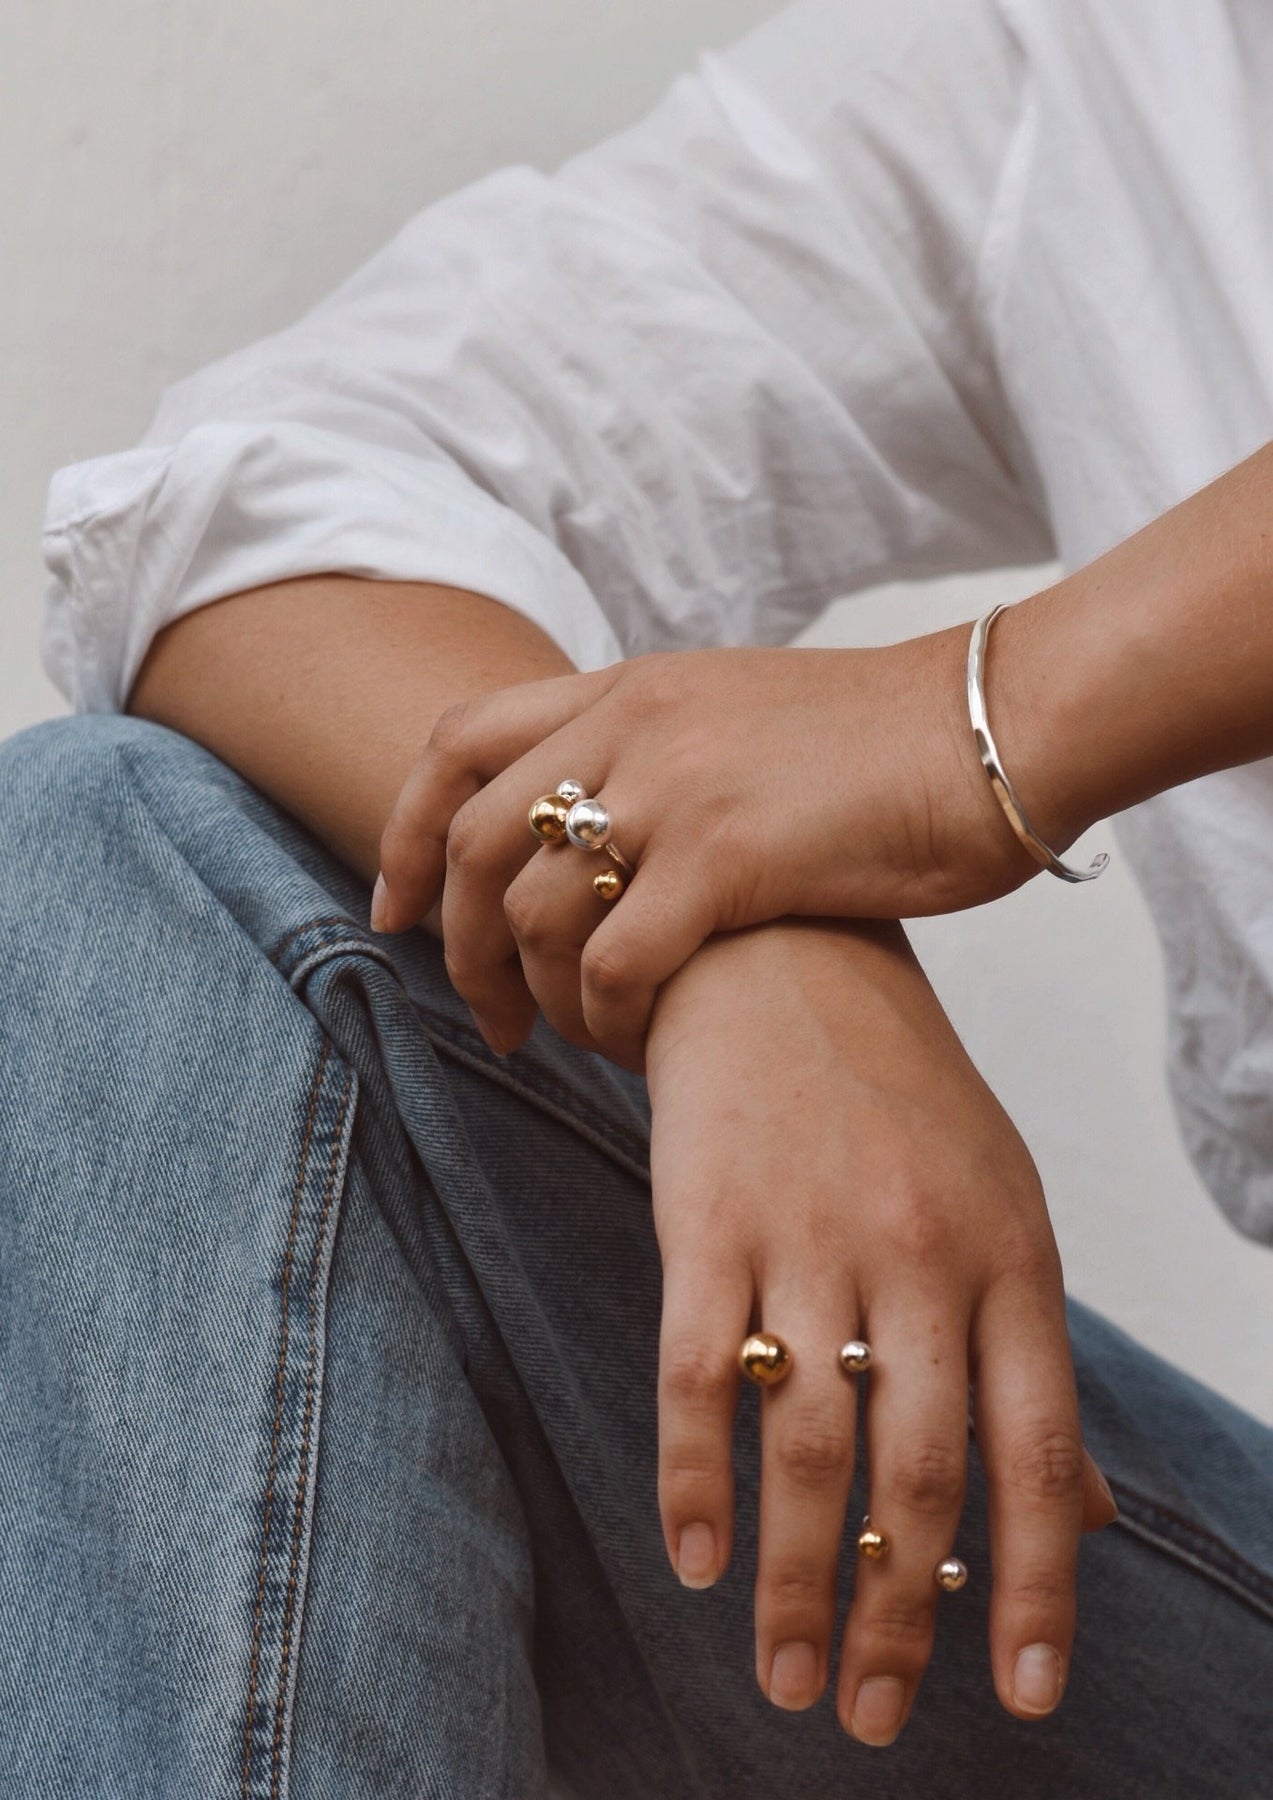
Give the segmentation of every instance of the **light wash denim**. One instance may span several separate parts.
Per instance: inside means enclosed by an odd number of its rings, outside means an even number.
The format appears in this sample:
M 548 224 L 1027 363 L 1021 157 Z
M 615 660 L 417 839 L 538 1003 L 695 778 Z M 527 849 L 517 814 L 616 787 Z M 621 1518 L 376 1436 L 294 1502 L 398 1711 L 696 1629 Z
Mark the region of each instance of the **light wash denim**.
M 644 1087 L 543 1030 L 505 1064 L 490 1056 L 449 988 L 433 941 L 369 936 L 366 889 L 293 822 L 207 753 L 157 726 L 102 717 L 40 726 L 0 748 L 0 1523 L 0 1793 L 15 1800 L 392 1800 L 902 1800 L 1146 1800 L 1273 1796 L 1273 1435 L 1076 1305 L 1070 1314 L 1087 1437 L 1123 1508 L 1119 1524 L 1082 1545 L 1079 1636 L 1067 1698 L 1048 1722 L 1015 1722 L 994 1699 L 987 1670 L 985 1490 L 976 1458 L 959 1546 L 974 1579 L 941 1607 L 938 1649 L 909 1728 L 890 1750 L 868 1750 L 843 1735 L 828 1697 L 802 1716 L 775 1710 L 754 1684 L 752 1598 L 758 1489 L 755 1391 L 744 1390 L 736 1436 L 739 1530 L 732 1570 L 713 1592 L 683 1591 L 667 1565 L 656 1507 L 655 1384 L 661 1273 L 648 1202 Z

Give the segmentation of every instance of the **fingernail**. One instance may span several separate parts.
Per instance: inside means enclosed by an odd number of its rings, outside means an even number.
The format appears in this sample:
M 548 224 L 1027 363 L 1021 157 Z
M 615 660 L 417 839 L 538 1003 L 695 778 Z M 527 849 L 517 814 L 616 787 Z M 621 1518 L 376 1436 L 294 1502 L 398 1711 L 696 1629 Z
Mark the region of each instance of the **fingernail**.
M 716 1579 L 716 1550 L 715 1535 L 711 1526 L 702 1522 L 695 1522 L 683 1527 L 678 1544 L 677 1572 L 682 1584 L 689 1588 L 700 1589 L 710 1587 Z
M 819 1666 L 816 1648 L 808 1642 L 793 1641 L 781 1644 L 774 1652 L 771 1666 L 769 1700 L 776 1705 L 790 1709 L 801 1709 L 812 1704 L 817 1697 L 819 1689 Z
M 1032 1644 L 1017 1655 L 1013 1677 L 1013 1699 L 1021 1710 L 1036 1714 L 1045 1714 L 1054 1709 L 1061 1697 L 1062 1675 L 1061 1657 L 1054 1648 L 1045 1644 Z
M 370 926 L 373 931 L 379 932 L 384 930 L 384 924 L 386 900 L 386 888 L 383 873 L 379 873 L 373 889 L 370 911 Z
M 494 1030 L 481 1015 L 470 1009 L 474 1021 L 487 1046 L 498 1056 L 503 1058 L 509 1053 L 507 1044 L 501 1034 Z
M 1112 1511 L 1112 1516 L 1117 1518 L 1119 1509 L 1116 1500 L 1108 1483 L 1102 1472 L 1098 1468 L 1097 1473 L 1099 1490 L 1108 1503 Z
M 854 1736 L 866 1744 L 881 1747 L 892 1742 L 901 1730 L 905 1690 L 905 1683 L 897 1677 L 872 1677 L 863 1681 L 858 1689 L 854 1704 L 851 1725 Z

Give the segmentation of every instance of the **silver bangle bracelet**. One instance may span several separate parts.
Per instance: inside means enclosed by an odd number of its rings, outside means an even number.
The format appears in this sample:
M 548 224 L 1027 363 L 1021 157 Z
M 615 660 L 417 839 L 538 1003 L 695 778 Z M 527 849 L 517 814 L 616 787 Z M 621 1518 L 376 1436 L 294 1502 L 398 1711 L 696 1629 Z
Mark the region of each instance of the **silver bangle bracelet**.
M 970 639 L 967 666 L 967 688 L 970 719 L 979 756 L 995 794 L 1015 835 L 1027 851 L 1050 873 L 1070 883 L 1086 882 L 1099 876 L 1109 864 L 1109 854 L 1099 852 L 1085 871 L 1069 865 L 1053 852 L 1033 828 L 1002 765 L 989 723 L 984 688 L 987 641 L 991 625 L 1005 608 L 1001 603 L 976 621 Z

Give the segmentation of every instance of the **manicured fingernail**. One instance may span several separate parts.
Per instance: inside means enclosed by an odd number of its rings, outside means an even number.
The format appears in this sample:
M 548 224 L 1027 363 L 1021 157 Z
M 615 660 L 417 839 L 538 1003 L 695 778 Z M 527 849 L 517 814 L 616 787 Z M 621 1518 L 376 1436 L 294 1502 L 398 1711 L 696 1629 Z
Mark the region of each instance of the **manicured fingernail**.
M 384 930 L 386 903 L 386 888 L 383 874 L 379 872 L 373 890 L 370 911 L 370 926 L 373 931 L 379 932 Z
M 816 1701 L 819 1689 L 819 1670 L 817 1652 L 811 1643 L 793 1641 L 781 1644 L 774 1652 L 771 1667 L 769 1700 L 776 1705 L 790 1709 L 802 1709 Z
M 681 1532 L 678 1545 L 677 1571 L 682 1584 L 692 1589 L 702 1589 L 713 1585 L 716 1578 L 716 1548 L 715 1535 L 711 1526 L 702 1522 L 694 1522 L 684 1527 Z
M 872 1677 L 863 1681 L 858 1689 L 854 1704 L 851 1725 L 854 1736 L 866 1744 L 881 1747 L 893 1742 L 901 1728 L 906 1686 L 901 1679 L 893 1677 Z
M 1045 1644 L 1032 1644 L 1017 1655 L 1013 1677 L 1013 1696 L 1015 1704 L 1023 1711 L 1043 1715 L 1053 1710 L 1061 1698 L 1062 1668 L 1060 1655 L 1054 1648 Z

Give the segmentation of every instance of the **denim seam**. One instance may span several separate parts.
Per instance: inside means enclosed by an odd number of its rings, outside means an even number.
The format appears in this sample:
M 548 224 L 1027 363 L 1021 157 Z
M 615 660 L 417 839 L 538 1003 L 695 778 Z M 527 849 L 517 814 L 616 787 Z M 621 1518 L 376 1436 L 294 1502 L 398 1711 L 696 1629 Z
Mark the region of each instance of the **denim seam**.
M 462 1028 L 418 1000 L 402 983 L 404 992 L 421 1019 L 428 1037 L 435 1047 L 556 1119 L 648 1188 L 650 1181 L 649 1166 L 638 1140 L 616 1127 L 615 1135 L 626 1137 L 632 1149 L 616 1143 L 580 1118 L 569 1088 L 538 1077 L 531 1083 L 489 1055 L 456 1041 Z M 345 915 L 327 915 L 314 918 L 290 930 L 269 955 L 294 987 L 325 961 L 338 954 L 369 955 L 402 981 L 395 964 Z M 286 967 L 289 948 L 310 933 L 338 928 L 342 938 L 323 941 L 291 968 Z M 474 1047 L 482 1041 L 474 1031 Z
M 555 1099 L 549 1089 L 552 1084 L 538 1080 L 530 1082 L 476 1051 L 453 1040 L 449 1021 L 439 1025 L 438 1017 L 418 1002 L 412 1002 L 421 1014 L 426 1034 L 437 1049 L 516 1095 L 565 1126 L 647 1187 L 651 1180 L 648 1162 L 632 1155 L 586 1123 L 567 1102 L 575 1099 L 563 1084 L 555 1090 L 564 1098 Z
M 318 1349 L 319 1284 L 323 1266 L 328 1226 L 342 1158 L 346 1121 L 353 1085 L 353 1071 L 347 1071 L 329 1161 L 324 1196 L 316 1233 L 309 1284 L 309 1313 L 305 1395 L 295 1501 L 293 1509 L 288 1579 L 284 1609 L 281 1654 L 271 1758 L 271 1800 L 279 1800 L 281 1792 L 283 1746 L 286 1722 L 296 1601 L 300 1575 L 301 1550 L 312 1459 Z
M 270 1456 L 263 1507 L 244 1736 L 241 1792 L 244 1800 L 250 1800 L 254 1725 L 260 1669 L 260 1656 L 274 1499 L 285 1407 L 285 1382 L 290 1330 L 291 1275 L 311 1145 L 330 1046 L 325 1036 L 310 1091 L 306 1123 L 298 1162 L 282 1272 L 280 1296 L 280 1341 L 275 1373 L 275 1399 Z
M 319 967 L 338 956 L 357 955 L 375 961 L 396 975 L 397 971 L 391 959 L 364 938 L 355 936 L 322 943 L 300 959 L 288 972 L 288 981 L 296 990 Z
M 1264 1617 L 1273 1620 L 1273 1580 L 1213 1532 L 1114 1477 L 1110 1481 L 1121 1511 L 1114 1523 L 1145 1542 L 1163 1551 L 1239 1598 Z

